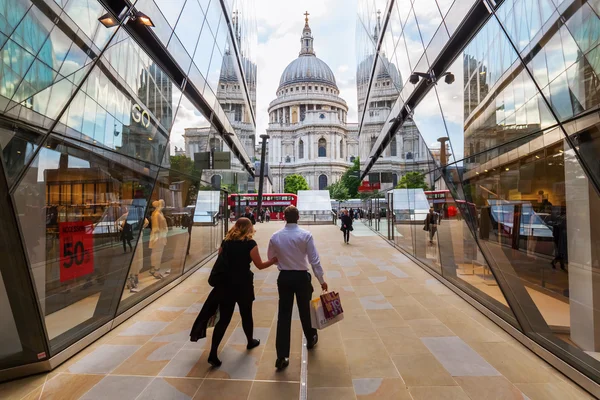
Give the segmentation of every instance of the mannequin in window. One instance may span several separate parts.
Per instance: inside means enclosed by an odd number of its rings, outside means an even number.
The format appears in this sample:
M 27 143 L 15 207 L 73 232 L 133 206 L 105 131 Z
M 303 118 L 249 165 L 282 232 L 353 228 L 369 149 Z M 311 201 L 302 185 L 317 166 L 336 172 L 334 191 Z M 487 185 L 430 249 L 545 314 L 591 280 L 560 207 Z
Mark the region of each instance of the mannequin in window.
M 151 232 L 149 244 L 149 248 L 151 249 L 151 267 L 149 273 L 157 279 L 162 279 L 163 275 L 159 271 L 161 266 L 162 254 L 167 241 L 168 227 L 167 222 L 163 214 L 162 210 L 165 204 L 164 200 L 161 199 L 152 203 L 154 210 L 151 216 Z

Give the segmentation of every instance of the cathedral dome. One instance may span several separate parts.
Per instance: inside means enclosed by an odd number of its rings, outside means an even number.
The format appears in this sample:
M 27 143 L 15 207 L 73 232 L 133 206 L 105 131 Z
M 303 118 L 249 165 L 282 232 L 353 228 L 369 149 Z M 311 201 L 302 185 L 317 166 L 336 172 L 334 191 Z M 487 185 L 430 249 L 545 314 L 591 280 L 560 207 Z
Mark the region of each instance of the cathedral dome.
M 320 83 L 333 86 L 337 89 L 337 86 L 333 72 L 325 62 L 316 57 L 313 47 L 313 43 L 314 39 L 310 28 L 308 24 L 308 13 L 306 13 L 305 26 L 300 40 L 301 44 L 301 50 L 298 58 L 291 62 L 285 69 L 281 77 L 278 91 L 285 85 L 299 83 Z
M 337 89 L 337 87 L 334 74 L 328 65 L 314 55 L 302 55 L 290 63 L 285 69 L 281 77 L 280 82 L 279 89 L 285 85 L 304 82 L 319 83 L 327 84 L 333 86 Z

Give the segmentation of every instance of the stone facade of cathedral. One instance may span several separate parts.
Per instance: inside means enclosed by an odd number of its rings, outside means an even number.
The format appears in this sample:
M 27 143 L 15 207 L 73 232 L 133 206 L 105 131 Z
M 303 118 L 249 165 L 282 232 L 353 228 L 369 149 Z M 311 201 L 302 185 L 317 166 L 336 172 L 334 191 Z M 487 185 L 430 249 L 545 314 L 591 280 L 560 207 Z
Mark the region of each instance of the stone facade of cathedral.
M 358 132 L 356 124 L 348 124 L 346 120 L 348 107 L 344 99 L 340 97 L 334 74 L 326 63 L 316 57 L 313 45 L 314 40 L 307 17 L 301 38 L 301 47 L 299 56 L 286 67 L 281 77 L 276 99 L 269 104 L 269 125 L 266 133 L 270 135 L 269 144 L 269 163 L 273 179 L 273 190 L 280 193 L 284 191 L 284 177 L 294 174 L 302 175 L 312 190 L 321 190 L 338 181 L 359 154 Z

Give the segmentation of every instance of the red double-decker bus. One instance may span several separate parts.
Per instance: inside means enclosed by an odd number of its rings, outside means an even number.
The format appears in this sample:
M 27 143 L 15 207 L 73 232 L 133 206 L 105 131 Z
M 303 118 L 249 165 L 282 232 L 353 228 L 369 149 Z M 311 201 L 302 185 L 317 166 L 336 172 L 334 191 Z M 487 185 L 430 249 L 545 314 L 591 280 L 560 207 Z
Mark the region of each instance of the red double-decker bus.
M 283 212 L 286 207 L 290 205 L 297 206 L 297 196 L 294 194 L 280 194 L 268 193 L 263 195 L 262 208 L 270 210 L 271 220 L 283 220 Z M 233 213 L 233 219 L 236 219 L 245 212 L 245 207 L 248 206 L 252 208 L 254 213 L 259 212 L 256 208 L 258 205 L 258 194 L 253 193 L 251 194 L 232 194 L 228 196 L 228 203 L 231 213 Z

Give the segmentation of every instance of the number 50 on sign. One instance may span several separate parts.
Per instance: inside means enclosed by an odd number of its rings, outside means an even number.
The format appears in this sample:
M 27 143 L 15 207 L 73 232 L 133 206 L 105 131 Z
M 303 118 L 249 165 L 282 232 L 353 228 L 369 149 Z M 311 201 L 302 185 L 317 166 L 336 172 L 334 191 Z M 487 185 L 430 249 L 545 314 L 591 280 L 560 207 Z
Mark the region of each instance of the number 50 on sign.
M 80 221 L 78 222 L 67 222 L 59 224 L 60 236 L 60 281 L 63 282 L 71 280 L 75 278 L 93 273 L 94 269 L 93 254 L 93 224 L 88 221 Z

